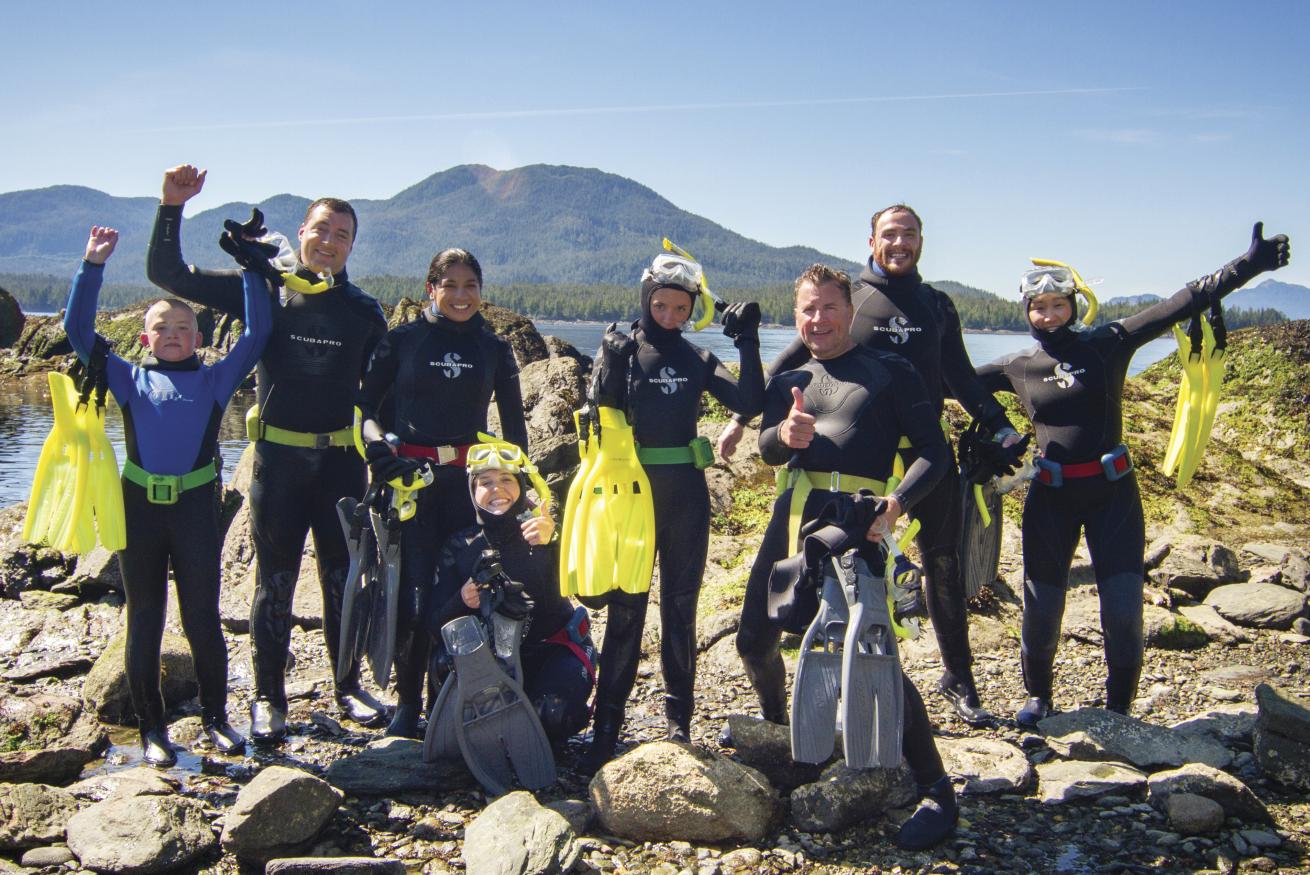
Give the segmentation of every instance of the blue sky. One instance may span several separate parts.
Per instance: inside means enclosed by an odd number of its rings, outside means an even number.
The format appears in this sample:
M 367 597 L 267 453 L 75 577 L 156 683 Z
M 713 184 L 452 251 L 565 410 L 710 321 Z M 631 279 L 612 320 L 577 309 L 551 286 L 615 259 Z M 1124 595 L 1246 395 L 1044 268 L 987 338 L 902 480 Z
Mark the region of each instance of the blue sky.
M 162 168 L 188 160 L 211 170 L 198 209 L 283 193 L 382 199 L 450 165 L 477 162 L 503 169 L 539 162 L 595 167 L 632 178 L 685 208 L 770 245 L 803 244 L 859 261 L 867 255 L 868 215 L 875 207 L 905 199 L 925 216 L 924 272 L 1009 294 L 1029 255 L 1063 259 L 1104 280 L 1100 294 L 1166 293 L 1245 250 L 1254 218 L 1291 235 L 1301 254 L 1278 278 L 1310 285 L 1310 60 L 1310 5 L 1302 3 L 786 3 L 674 2 L 638 9 L 615 3 L 322 3 L 308 4 L 23 4 L 7 13 L 0 111 L 0 192 L 73 182 L 121 195 L 155 195 Z

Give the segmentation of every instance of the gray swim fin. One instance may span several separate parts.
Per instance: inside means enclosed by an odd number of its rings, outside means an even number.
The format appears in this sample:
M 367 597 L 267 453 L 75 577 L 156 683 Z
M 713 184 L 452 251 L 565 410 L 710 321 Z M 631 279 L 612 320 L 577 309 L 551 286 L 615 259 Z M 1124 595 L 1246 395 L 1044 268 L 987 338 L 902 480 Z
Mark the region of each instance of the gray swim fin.
M 396 648 L 400 585 L 400 543 L 399 532 L 393 529 L 386 512 L 370 509 L 379 558 L 378 573 L 375 578 L 380 590 L 374 594 L 374 605 L 369 632 L 368 661 L 376 684 L 383 690 L 389 687 Z
M 518 681 L 508 675 L 497 662 L 482 622 L 472 615 L 453 619 L 442 628 L 443 641 L 454 663 L 456 731 L 458 745 L 471 772 L 488 793 L 498 796 L 506 792 L 515 781 L 527 789 L 542 789 L 557 780 L 552 748 L 535 711 Z M 521 635 L 521 626 L 512 635 Z
M 848 608 L 845 595 L 836 579 L 830 574 L 825 574 L 818 612 L 803 636 L 793 683 L 790 716 L 792 758 L 797 762 L 824 763 L 832 756 L 835 745 L 835 725 L 841 688 L 842 652 L 848 619 Z
M 458 697 L 456 676 L 452 671 L 446 678 L 442 685 L 429 717 L 424 738 L 423 757 L 424 761 L 431 762 L 441 759 L 454 759 L 463 756 L 458 741 L 458 723 L 459 711 L 456 706 Z
M 833 561 L 849 606 L 849 623 L 846 629 L 841 668 L 842 699 L 839 712 L 843 728 L 843 744 L 846 763 L 849 768 L 896 768 L 901 762 L 901 742 L 904 713 L 903 682 L 891 616 L 888 610 L 885 580 L 871 573 L 863 559 L 851 551 Z
M 349 566 L 342 596 L 339 649 L 335 674 L 338 684 L 348 680 L 363 655 L 368 640 L 369 614 L 367 583 L 377 560 L 375 538 L 366 513 L 354 497 L 343 497 L 337 503 L 337 510 L 348 547 Z

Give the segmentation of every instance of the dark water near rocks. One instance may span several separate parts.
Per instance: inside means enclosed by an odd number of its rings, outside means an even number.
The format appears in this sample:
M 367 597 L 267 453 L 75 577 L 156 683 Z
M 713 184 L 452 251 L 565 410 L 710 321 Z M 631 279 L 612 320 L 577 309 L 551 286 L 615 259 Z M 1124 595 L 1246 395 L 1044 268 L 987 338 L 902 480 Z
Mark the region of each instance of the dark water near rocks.
M 0 383 L 0 507 L 26 500 L 41 447 L 53 422 L 45 385 L 24 391 L 12 383 Z M 243 394 L 235 397 L 229 405 L 220 430 L 220 446 L 223 458 L 225 478 L 229 477 L 245 445 L 244 414 L 253 401 L 253 395 Z M 1030 346 L 1033 340 L 1025 335 L 967 333 L 964 339 L 973 362 L 983 363 Z M 606 324 L 544 321 L 536 323 L 541 333 L 557 336 L 587 354 L 594 353 Z M 736 363 L 737 351 L 717 327 L 688 337 L 692 342 L 709 350 L 726 362 Z M 1130 375 L 1137 373 L 1173 352 L 1176 346 L 1172 340 L 1156 340 L 1139 350 L 1132 363 Z M 789 328 L 766 328 L 761 331 L 761 355 L 767 363 L 789 343 L 795 332 Z M 124 456 L 121 414 L 111 399 L 106 418 L 106 429 L 121 462 Z

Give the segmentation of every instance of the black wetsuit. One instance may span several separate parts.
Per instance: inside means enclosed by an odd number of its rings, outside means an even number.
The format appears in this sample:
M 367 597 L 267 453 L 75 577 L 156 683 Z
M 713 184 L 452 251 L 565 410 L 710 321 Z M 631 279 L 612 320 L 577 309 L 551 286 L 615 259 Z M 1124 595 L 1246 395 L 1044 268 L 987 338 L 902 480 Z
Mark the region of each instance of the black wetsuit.
M 851 339 L 868 348 L 898 354 L 908 360 L 922 379 L 935 416 L 940 419 L 947 392 L 994 432 L 1011 427 L 1002 407 L 987 393 L 977 378 L 963 342 L 960 318 L 948 296 L 923 281 L 917 271 L 905 277 L 885 276 L 869 263 L 852 289 Z M 916 539 L 924 565 L 930 618 L 943 663 L 951 677 L 943 679 L 946 686 L 965 680 L 972 689 L 972 657 L 968 637 L 967 605 L 960 567 L 959 546 L 963 512 L 958 474 L 952 454 L 935 488 L 918 503 L 912 515 L 922 523 Z M 769 367 L 769 375 L 800 366 L 810 355 L 797 337 Z M 902 455 L 907 465 L 913 461 L 912 451 Z
M 1052 702 L 1053 666 L 1061 627 L 1070 567 L 1080 534 L 1085 531 L 1097 582 L 1107 667 L 1107 707 L 1126 713 L 1135 693 L 1143 655 L 1144 518 L 1136 476 L 1131 471 L 1116 481 L 1100 476 L 1066 479 L 1058 489 L 1036 481 L 1028 490 L 1022 525 L 1025 584 L 1021 658 L 1026 688 L 1031 696 Z M 1133 316 L 1089 330 L 1073 330 L 1067 326 L 1051 332 L 1032 331 L 1040 345 L 977 368 L 989 390 L 1016 392 L 1035 425 L 1037 444 L 1042 457 L 1062 465 L 1095 462 L 1122 443 L 1122 396 L 1130 359 L 1139 347 L 1163 334 L 1171 325 L 1208 307 L 1211 292 L 1218 298 L 1240 287 L 1250 276 L 1225 269 L 1216 274 L 1207 292 L 1191 286 Z
M 946 467 L 950 454 L 929 396 L 911 364 L 900 357 L 857 346 L 836 358 L 810 361 L 796 369 L 775 374 L 768 384 L 758 446 L 765 462 L 815 472 L 834 472 L 885 481 L 891 473 L 898 442 L 905 435 L 915 452 L 915 459 L 892 493 L 907 510 L 929 495 Z M 792 488 L 778 495 L 747 585 L 736 643 L 746 671 L 759 697 L 765 718 L 775 722 L 786 721 L 786 673 L 778 647 L 781 632 L 769 619 L 767 611 L 768 579 L 774 563 L 796 552 L 799 545 L 788 543 Z M 904 752 L 920 786 L 928 786 L 944 775 L 923 702 L 909 677 L 903 674 L 905 695 Z M 802 389 L 806 411 L 816 417 L 814 438 L 809 447 L 795 451 L 781 442 L 779 427 L 793 405 L 791 387 Z M 828 500 L 828 491 L 817 487 L 806 497 L 801 520 L 812 520 Z M 872 568 L 882 567 L 881 556 L 866 556 Z
M 306 536 L 312 529 L 324 610 L 324 639 L 334 666 L 338 649 L 341 600 L 348 567 L 347 547 L 335 506 L 340 497 L 362 497 L 366 485 L 365 464 L 352 446 L 297 447 L 261 440 L 256 442 L 250 499 L 252 532 L 257 560 L 257 589 L 251 605 L 251 634 L 256 696 L 285 711 L 285 673 L 291 633 L 291 607 Z M 387 329 L 379 304 L 351 283 L 343 269 L 330 290 L 316 295 L 287 294 L 273 308 L 271 336 L 257 367 L 257 397 L 263 424 L 290 431 L 324 435 L 352 426 L 354 401 L 370 354 Z M 147 257 L 148 278 L 155 284 L 183 298 L 244 319 L 240 272 L 199 270 L 183 262 L 180 239 L 182 206 L 160 205 Z M 337 686 L 339 692 L 358 688 L 358 671 Z
M 527 450 L 527 433 L 518 378 L 518 368 L 511 346 L 492 332 L 480 313 L 461 323 L 439 316 L 433 322 L 426 316 L 391 330 L 377 347 L 360 391 L 359 404 L 364 419 L 373 419 L 404 444 L 419 447 L 463 447 L 478 442 L 478 432 L 486 432 L 488 406 L 494 390 L 503 438 Z M 435 482 L 413 494 L 418 508 L 412 518 L 400 524 L 401 552 L 401 595 L 395 663 L 398 704 L 420 705 L 430 642 L 415 620 L 429 614 L 432 583 L 442 545 L 455 533 L 475 522 L 462 456 L 454 464 L 433 465 Z
M 165 705 L 160 686 L 160 650 L 165 623 L 169 567 L 173 569 L 182 624 L 193 654 L 205 724 L 226 723 L 227 653 L 219 618 L 220 550 L 217 493 L 222 481 L 217 477 L 178 494 L 174 504 L 150 503 L 145 488 L 124 476 L 122 482 L 127 542 L 118 555 L 127 602 L 126 674 L 133 707 L 144 731 L 164 728 Z M 203 366 L 195 355 L 176 363 L 150 358 L 136 366 L 111 353 L 107 363 L 108 385 L 123 413 L 127 460 L 149 474 L 178 476 L 216 465 L 218 428 L 227 402 L 255 364 L 268 336 L 270 309 L 267 283 L 255 274 L 247 274 L 243 293 L 253 313 L 244 333 L 226 357 L 212 366 Z M 75 278 L 65 315 L 65 327 L 72 346 L 85 363 L 95 343 L 94 320 L 104 266 L 85 262 Z
M 505 518 L 462 530 L 446 541 L 438 565 L 434 603 L 439 606 L 428 625 L 435 649 L 441 650 L 440 627 L 455 617 L 475 613 L 462 602 L 460 590 L 478 568 L 484 549 L 496 548 L 505 575 L 522 586 L 534 603 L 520 650 L 524 689 L 542 720 L 543 727 L 552 741 L 560 741 L 585 728 L 590 715 L 589 704 L 594 668 L 588 644 L 568 642 L 567 627 L 574 616 L 575 606 L 560 594 L 558 545 L 529 545 L 523 538 L 517 517 L 506 513 Z
M 666 330 L 644 318 L 632 336 L 638 343 L 628 370 L 626 406 L 638 448 L 685 448 L 696 437 L 702 393 L 707 392 L 731 410 L 753 417 L 763 406 L 763 377 L 757 337 L 740 338 L 741 378 L 734 378 L 713 354 L 688 342 L 679 330 Z M 666 715 L 671 725 L 687 730 L 694 708 L 697 603 L 707 556 L 710 519 L 709 497 L 704 473 L 691 463 L 655 464 L 643 460 L 653 499 L 660 587 L 661 659 Z M 610 595 L 596 706 L 598 731 L 618 730 L 636 675 L 649 594 L 634 595 L 616 591 Z

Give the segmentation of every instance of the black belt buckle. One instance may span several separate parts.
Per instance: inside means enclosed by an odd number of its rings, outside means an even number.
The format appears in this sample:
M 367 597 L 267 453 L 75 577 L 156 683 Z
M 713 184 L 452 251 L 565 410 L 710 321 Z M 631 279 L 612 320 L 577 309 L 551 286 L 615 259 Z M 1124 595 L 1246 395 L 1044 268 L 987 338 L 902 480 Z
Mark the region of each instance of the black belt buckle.
M 332 434 L 313 434 L 314 439 L 313 448 L 316 449 L 323 449 L 330 448 L 332 445 L 331 440 L 332 438 Z

